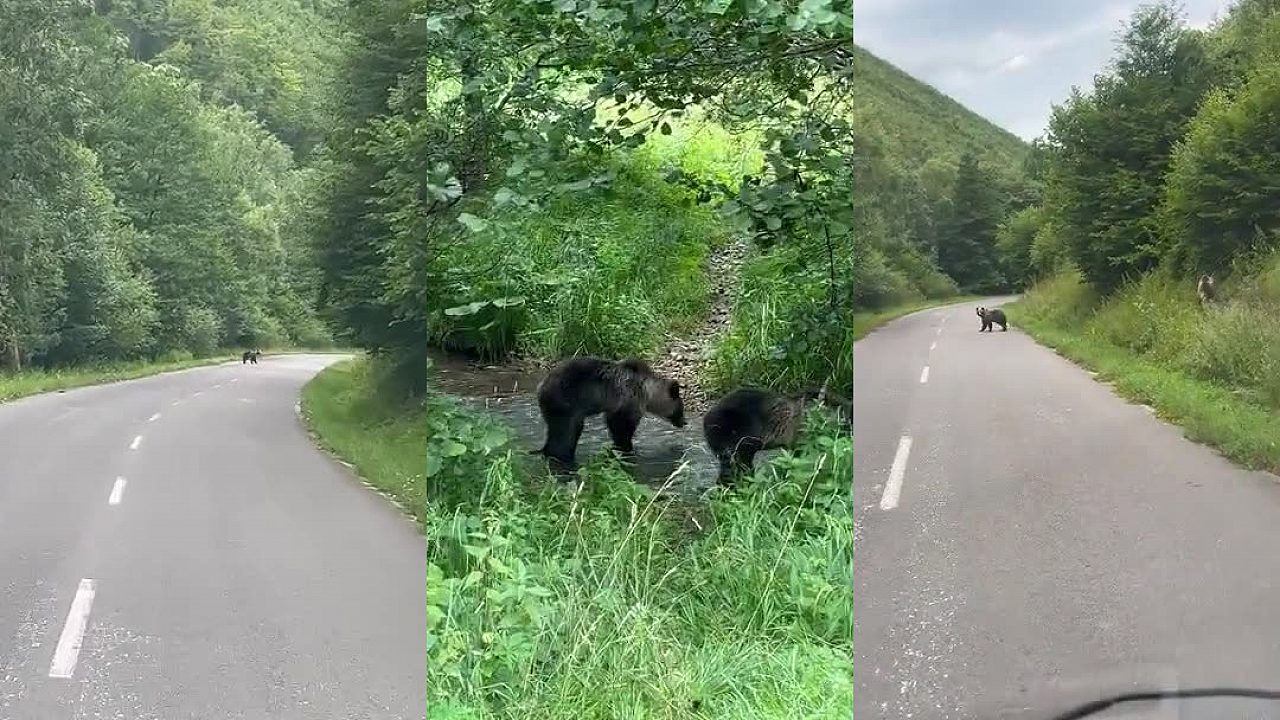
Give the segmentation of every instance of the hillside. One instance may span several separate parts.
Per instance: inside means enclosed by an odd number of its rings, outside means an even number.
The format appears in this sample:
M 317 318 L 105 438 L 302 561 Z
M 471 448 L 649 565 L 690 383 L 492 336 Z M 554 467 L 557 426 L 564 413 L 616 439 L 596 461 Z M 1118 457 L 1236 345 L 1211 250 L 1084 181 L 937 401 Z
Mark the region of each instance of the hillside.
M 931 86 L 862 48 L 854 44 L 852 58 L 854 70 L 852 76 L 860 115 L 875 119 L 899 145 L 903 155 L 922 162 L 940 151 L 949 156 L 967 147 L 1000 163 L 1017 163 L 1026 153 L 1027 145 L 1013 133 L 997 126 Z
M 855 211 L 858 215 L 858 252 L 855 262 L 855 302 L 859 309 L 875 310 L 953 296 L 959 291 L 988 292 L 1007 290 L 1017 272 L 996 251 L 996 235 L 1002 217 L 1026 204 L 1033 194 L 1021 170 L 1029 146 L 952 99 L 856 45 L 851 56 L 854 104 L 853 117 L 857 145 Z

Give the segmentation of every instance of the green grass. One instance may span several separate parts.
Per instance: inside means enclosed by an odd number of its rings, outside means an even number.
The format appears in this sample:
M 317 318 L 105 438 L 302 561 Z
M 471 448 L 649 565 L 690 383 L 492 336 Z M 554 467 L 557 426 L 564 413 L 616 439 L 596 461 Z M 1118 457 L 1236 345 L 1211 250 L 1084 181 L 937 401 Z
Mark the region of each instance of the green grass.
M 819 387 L 829 379 L 832 392 L 848 397 L 852 390 L 852 338 L 848 330 L 851 314 L 846 303 L 834 312 L 830 304 L 830 287 L 825 266 L 805 265 L 801 259 L 806 254 L 800 247 L 781 247 L 751 255 L 741 267 L 738 294 L 731 314 L 729 330 L 718 338 L 706 370 L 712 389 L 724 391 L 747 384 L 761 385 L 785 391 Z M 837 297 L 845 294 L 837 288 Z
M 1273 257 L 1261 271 L 1238 279 L 1228 290 L 1228 302 L 1221 307 L 1205 309 L 1196 305 L 1193 283 L 1153 274 L 1102 301 L 1072 272 L 1060 273 L 1032 289 L 1022 301 L 1006 306 L 1010 319 L 1040 342 L 1096 373 L 1125 398 L 1151 406 L 1159 416 L 1182 427 L 1187 438 L 1217 448 L 1223 455 L 1248 468 L 1280 471 L 1280 379 L 1275 372 L 1280 362 L 1280 320 L 1275 313 L 1280 265 Z
M 443 398 L 429 400 L 427 533 L 428 537 L 428 680 L 432 718 L 591 720 L 609 718 L 771 720 L 847 718 L 851 710 L 852 583 L 851 439 L 815 415 L 808 445 L 766 467 L 736 495 L 716 495 L 707 505 L 690 506 L 656 498 L 606 458 L 584 468 L 581 491 L 523 475 L 501 427 Z M 701 516 L 702 531 L 694 529 L 689 517 Z
M 14 373 L 0 372 L 0 402 L 7 401 L 30 395 L 91 385 L 129 380 L 167 372 L 221 363 L 240 358 L 239 352 L 228 351 L 205 357 L 180 356 L 165 360 L 112 363 L 51 370 L 35 369 Z
M 302 415 L 323 448 L 352 464 L 361 477 L 396 500 L 403 509 L 421 522 L 426 516 L 424 461 L 426 442 L 425 403 L 405 400 L 403 395 L 391 391 L 386 382 L 385 369 L 376 362 L 364 357 L 335 364 L 322 371 L 305 386 L 302 393 Z
M 25 370 L 19 373 L 0 372 L 0 403 L 35 394 L 86 386 L 141 378 L 162 373 L 211 365 L 241 359 L 241 350 L 225 350 L 205 357 L 193 357 L 186 353 L 177 354 L 167 359 L 130 362 L 109 363 L 47 370 L 41 369 Z M 295 352 L 334 353 L 351 352 L 328 348 L 321 350 L 292 349 L 287 351 L 278 351 L 270 354 L 283 354 Z
M 469 236 L 468 241 L 444 247 L 434 260 L 442 269 L 443 282 L 432 288 L 431 304 L 450 310 L 430 317 L 427 331 L 432 344 L 497 357 L 513 352 L 551 359 L 585 353 L 607 356 L 644 355 L 658 347 L 667 332 L 683 332 L 694 326 L 708 306 L 710 289 L 703 267 L 710 251 L 729 236 L 724 222 L 713 209 L 696 204 L 692 190 L 664 181 L 663 171 L 678 168 L 688 173 L 734 183 L 763 162 L 753 136 L 733 136 L 712 122 L 695 117 L 676 124 L 672 136 L 659 136 L 635 152 L 618 152 L 588 170 L 592 173 L 613 172 L 616 176 L 609 187 L 588 188 L 533 209 L 510 207 L 493 215 L 484 229 Z
M 970 302 L 980 299 L 981 296 L 960 296 L 949 298 L 924 300 L 875 311 L 855 313 L 853 317 L 853 341 L 859 340 L 874 330 L 896 319 L 912 313 L 936 307 Z

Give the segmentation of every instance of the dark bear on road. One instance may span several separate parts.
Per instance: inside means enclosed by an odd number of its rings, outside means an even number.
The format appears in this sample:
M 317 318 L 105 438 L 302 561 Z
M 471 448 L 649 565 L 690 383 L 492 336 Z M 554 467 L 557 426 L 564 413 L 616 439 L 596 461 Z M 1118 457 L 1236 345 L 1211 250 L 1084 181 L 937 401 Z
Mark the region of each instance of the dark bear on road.
M 254 364 L 258 364 L 258 359 L 261 353 L 257 350 L 252 351 L 247 351 L 242 354 L 242 364 L 249 363 Z
M 761 388 L 747 387 L 733 391 L 717 402 L 705 415 L 703 421 L 704 437 L 708 446 L 719 461 L 720 469 L 718 481 L 721 485 L 731 485 L 739 474 L 752 472 L 755 455 L 762 450 L 794 446 L 807 409 L 815 401 L 838 409 L 846 422 L 852 422 L 851 404 L 844 400 L 827 395 L 825 389 L 785 395 Z
M 1003 331 L 1007 331 L 1007 319 L 1003 311 L 999 309 L 987 309 L 980 306 L 977 310 L 977 315 L 982 319 L 982 325 L 979 331 L 993 331 L 993 324 L 999 324 Z
M 561 362 L 552 369 L 539 385 L 537 392 L 539 407 L 548 431 L 542 448 L 532 452 L 541 454 L 570 469 L 575 461 L 576 448 L 587 417 L 603 413 L 614 447 L 625 454 L 633 453 L 633 436 L 645 412 L 664 418 L 677 428 L 685 426 L 684 409 L 678 382 L 655 373 L 647 363 L 636 358 L 617 362 L 591 357 L 578 357 Z

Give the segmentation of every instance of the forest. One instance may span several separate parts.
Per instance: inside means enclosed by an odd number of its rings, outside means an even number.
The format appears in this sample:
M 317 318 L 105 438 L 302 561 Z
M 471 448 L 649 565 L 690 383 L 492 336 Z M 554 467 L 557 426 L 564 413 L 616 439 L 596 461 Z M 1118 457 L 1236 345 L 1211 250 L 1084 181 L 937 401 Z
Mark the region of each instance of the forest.
M 1280 178 L 1280 80 L 1280 5 L 1272 0 L 1239 0 L 1207 29 L 1189 28 L 1178 5 L 1166 2 L 1137 10 L 1121 31 L 1112 59 L 1088 89 L 1078 89 L 1054 110 L 1028 180 L 1039 198 L 1008 216 L 998 231 L 997 247 L 1021 272 L 1016 280 L 1031 289 L 1012 315 L 1041 340 L 1114 379 L 1121 391 L 1184 426 L 1190 437 L 1216 445 L 1234 459 L 1253 467 L 1280 468 L 1280 455 L 1274 443 L 1280 399 L 1280 313 L 1275 312 L 1280 299 L 1280 207 L 1273 197 Z M 1203 305 L 1197 296 L 1198 279 L 1205 274 L 1215 278 L 1216 296 Z
M 327 346 L 335 337 L 319 312 L 323 283 L 307 207 L 321 201 L 318 156 L 332 94 L 330 74 L 320 69 L 335 64 L 332 8 L 310 3 L 191 3 L 16 1 L 0 7 L 0 190 L 0 353 L 10 371 L 111 361 L 206 355 L 228 347 Z

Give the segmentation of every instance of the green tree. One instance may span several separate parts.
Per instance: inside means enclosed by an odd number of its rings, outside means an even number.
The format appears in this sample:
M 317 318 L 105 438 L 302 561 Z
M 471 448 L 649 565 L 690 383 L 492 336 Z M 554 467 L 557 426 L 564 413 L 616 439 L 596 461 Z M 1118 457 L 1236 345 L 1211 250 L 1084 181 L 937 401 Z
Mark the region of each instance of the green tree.
M 1184 30 L 1179 14 L 1169 5 L 1147 6 L 1136 12 L 1121 40 L 1119 55 L 1110 74 L 1097 77 L 1091 96 L 1075 92 L 1065 105 L 1054 108 L 1048 141 L 1053 155 L 1045 203 L 1055 226 L 1069 246 L 1072 260 L 1091 284 L 1104 293 L 1116 289 L 1126 278 L 1154 267 L 1160 256 L 1160 240 L 1154 214 L 1163 192 L 1162 182 L 1175 143 L 1181 138 L 1211 79 L 1201 35 Z
M 949 205 L 949 212 L 940 230 L 937 250 L 939 267 L 963 289 L 978 292 L 994 291 L 1006 286 L 1001 274 L 995 246 L 997 228 L 1003 209 L 993 175 L 980 163 L 975 155 L 966 152 L 961 158 L 957 167 Z
M 1174 155 L 1168 179 L 1161 219 L 1168 243 L 1168 259 L 1179 269 L 1189 273 L 1220 272 L 1242 251 L 1276 248 L 1280 230 L 1280 210 L 1275 195 L 1280 179 L 1280 63 L 1271 62 L 1254 69 L 1251 77 L 1235 96 L 1218 90 L 1206 101 Z

